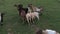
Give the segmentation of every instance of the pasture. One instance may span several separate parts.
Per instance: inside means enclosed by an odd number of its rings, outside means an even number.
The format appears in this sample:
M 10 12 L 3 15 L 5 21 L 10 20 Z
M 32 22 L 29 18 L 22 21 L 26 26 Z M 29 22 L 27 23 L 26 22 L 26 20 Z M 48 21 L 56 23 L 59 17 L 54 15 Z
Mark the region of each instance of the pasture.
M 38 7 L 43 6 L 44 10 L 43 14 L 44 15 L 40 16 L 40 20 L 38 21 L 36 21 L 36 25 L 43 29 L 46 28 L 54 29 L 55 30 L 59 32 L 60 32 L 60 0 L 0 0 L 0 12 L 1 12 L 5 13 L 4 17 L 4 21 L 3 24 L 5 24 L 1 27 L 0 25 L 0 34 L 7 34 L 9 32 L 7 31 L 10 27 L 11 29 L 11 31 L 9 31 L 14 33 L 12 34 L 34 34 L 34 29 L 29 27 L 27 24 L 22 24 L 22 20 L 20 18 L 18 14 L 18 12 L 17 8 L 14 7 L 14 4 L 20 4 L 20 3 L 24 5 L 24 7 L 27 7 L 27 4 L 31 3 L 36 6 Z

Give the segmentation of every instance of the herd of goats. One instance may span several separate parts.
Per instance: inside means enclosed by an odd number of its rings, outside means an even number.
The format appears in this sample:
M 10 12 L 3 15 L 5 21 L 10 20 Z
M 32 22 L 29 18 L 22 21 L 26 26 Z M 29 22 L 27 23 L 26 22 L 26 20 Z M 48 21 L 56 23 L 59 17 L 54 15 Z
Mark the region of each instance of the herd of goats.
M 33 24 L 36 17 L 39 21 L 39 16 L 41 16 L 43 12 L 43 8 L 41 7 L 36 7 L 31 4 L 30 5 L 29 3 L 27 8 L 23 8 L 23 5 L 21 4 L 16 5 L 18 4 L 13 5 L 18 8 L 16 9 L 19 11 L 19 15 L 22 19 L 24 24 L 25 21 L 28 22 L 29 26 L 31 23 Z M 54 30 L 48 29 L 40 29 L 37 27 L 35 26 L 37 25 L 31 25 L 34 27 L 36 34 L 58 34 L 60 33 Z M 3 23 L 3 17 L 4 13 L 0 13 L 0 24 L 3 25 L 2 21 Z
M 31 24 L 29 23 L 34 23 L 34 19 L 37 18 L 39 21 L 39 15 L 42 15 L 42 11 L 43 9 L 44 8 L 40 7 L 39 8 L 32 5 L 33 4 L 28 4 L 28 7 L 27 8 L 23 8 L 23 5 L 22 4 L 16 5 L 15 3 L 15 8 L 16 6 L 19 12 L 19 16 L 21 16 L 23 21 L 24 23 L 24 21 L 28 22 L 29 26 Z

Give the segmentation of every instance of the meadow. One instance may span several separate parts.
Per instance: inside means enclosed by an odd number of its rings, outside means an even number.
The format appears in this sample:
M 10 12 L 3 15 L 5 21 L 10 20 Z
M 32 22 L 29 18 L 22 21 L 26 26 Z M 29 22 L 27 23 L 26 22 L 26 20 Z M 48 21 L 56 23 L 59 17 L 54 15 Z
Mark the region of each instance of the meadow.
M 34 31 L 34 29 L 29 27 L 27 24 L 22 24 L 22 20 L 20 18 L 18 14 L 18 12 L 17 8 L 14 7 L 14 4 L 23 4 L 25 8 L 26 7 L 27 7 L 28 4 L 31 3 L 36 6 L 38 7 L 43 6 L 44 9 L 43 14 L 44 15 L 40 16 L 40 20 L 38 21 L 36 21 L 36 25 L 40 27 L 41 29 L 48 28 L 49 29 L 53 29 L 59 32 L 60 32 L 60 0 L 0 0 L 0 12 L 1 12 L 5 13 L 4 18 L 3 26 L 1 27 L 0 25 L 0 34 L 7 34 L 8 33 L 8 29 L 11 28 L 12 30 L 10 31 L 14 33 L 12 34 L 35 34 Z

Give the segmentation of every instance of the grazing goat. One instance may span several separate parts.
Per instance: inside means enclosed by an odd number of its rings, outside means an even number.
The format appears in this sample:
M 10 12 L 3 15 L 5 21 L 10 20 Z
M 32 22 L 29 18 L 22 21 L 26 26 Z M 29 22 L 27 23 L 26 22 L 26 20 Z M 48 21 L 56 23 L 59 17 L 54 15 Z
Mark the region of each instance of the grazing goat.
M 33 4 L 28 4 L 28 6 L 30 9 L 31 10 L 33 11 L 31 12 L 39 12 L 39 13 L 41 16 L 43 12 L 43 8 L 41 7 L 39 7 L 39 8 L 32 5 Z
M 28 11 L 28 8 L 23 8 L 23 5 L 22 4 L 16 5 L 17 4 L 13 5 L 18 8 L 19 14 L 20 17 L 21 15 L 23 22 L 26 20 L 26 15 Z
M 37 12 L 33 12 L 31 13 L 32 12 L 26 14 L 27 23 L 28 22 L 29 24 L 32 20 L 34 24 L 34 22 L 33 20 L 36 18 L 39 20 L 39 13 Z M 29 21 L 30 21 L 30 22 L 29 23 Z
M 32 21 L 33 21 L 33 23 L 35 22 L 33 20 L 36 18 L 39 20 L 39 16 L 40 12 L 39 14 L 40 10 L 42 10 L 42 8 L 38 9 L 37 7 L 35 12 L 34 10 L 32 13 L 32 11 L 28 6 L 28 13 L 26 14 L 26 18 L 28 23 Z

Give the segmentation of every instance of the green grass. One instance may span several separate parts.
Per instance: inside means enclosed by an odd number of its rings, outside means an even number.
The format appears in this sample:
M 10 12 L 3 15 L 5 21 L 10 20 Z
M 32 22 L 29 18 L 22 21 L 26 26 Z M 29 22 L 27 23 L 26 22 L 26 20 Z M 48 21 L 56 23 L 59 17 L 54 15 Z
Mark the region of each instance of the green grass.
M 32 28 L 31 28 L 26 24 L 23 25 L 22 22 L 22 20 L 18 18 L 21 18 L 19 17 L 17 9 L 14 7 L 14 4 L 19 4 L 20 3 L 24 5 L 24 7 L 27 7 L 27 4 L 32 3 L 34 5 L 40 7 L 38 6 L 43 6 L 44 10 L 43 14 L 40 18 L 40 19 L 41 20 L 36 22 L 39 27 L 43 29 L 46 28 L 54 29 L 55 30 L 59 32 L 60 32 L 60 3 L 58 1 L 60 0 L 56 1 L 58 0 L 35 0 L 37 1 L 33 0 L 0 0 L 0 12 L 4 12 L 5 13 L 4 18 L 4 23 L 3 21 L 4 24 L 2 28 L 0 25 L 0 34 L 7 34 L 8 27 L 9 28 L 13 29 L 10 31 L 14 33 L 15 34 L 19 34 L 17 33 L 24 34 L 34 34 L 34 32 Z

